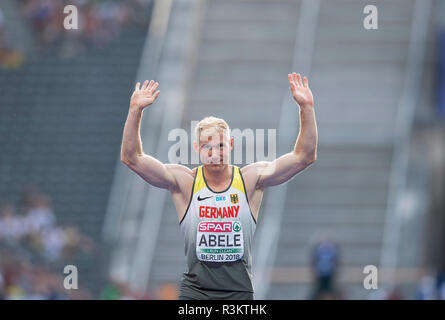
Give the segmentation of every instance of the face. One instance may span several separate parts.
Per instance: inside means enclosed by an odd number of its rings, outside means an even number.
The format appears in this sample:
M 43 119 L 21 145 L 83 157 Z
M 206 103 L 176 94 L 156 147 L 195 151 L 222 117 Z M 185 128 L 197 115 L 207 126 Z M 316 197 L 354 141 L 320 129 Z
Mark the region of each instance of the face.
M 233 138 L 229 138 L 224 132 L 220 131 L 216 131 L 211 129 L 209 130 L 204 129 L 201 133 L 200 137 L 199 146 L 197 146 L 195 141 L 195 150 L 199 153 L 200 159 L 204 166 L 206 166 L 206 170 L 210 170 L 215 172 L 224 170 L 225 167 L 229 164 L 230 154 L 233 147 Z

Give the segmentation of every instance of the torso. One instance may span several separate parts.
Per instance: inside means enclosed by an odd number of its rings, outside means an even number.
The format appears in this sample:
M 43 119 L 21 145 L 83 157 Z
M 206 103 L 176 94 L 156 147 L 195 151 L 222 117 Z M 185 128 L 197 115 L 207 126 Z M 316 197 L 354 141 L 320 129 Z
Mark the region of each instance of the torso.
M 184 211 L 185 215 L 180 220 L 180 228 L 184 238 L 186 262 L 186 268 L 181 281 L 181 295 L 197 298 L 203 294 L 216 298 L 215 291 L 234 292 L 253 292 L 252 277 L 252 246 L 256 225 L 256 220 L 251 210 L 243 176 L 238 166 L 230 166 L 230 180 L 216 186 L 209 185 L 204 170 L 204 166 L 200 166 L 194 174 L 195 176 L 192 189 L 190 188 L 189 201 Z
M 191 174 L 182 173 L 177 179 L 179 186 L 179 190 L 170 190 L 177 212 L 179 221 L 181 221 L 185 213 L 190 199 L 190 195 L 192 191 L 193 183 L 197 171 L 197 167 L 191 170 Z M 243 170 L 245 168 L 240 168 L 241 173 L 243 176 L 250 208 L 253 216 L 257 221 L 260 206 L 261 204 L 264 190 L 255 188 L 257 177 L 252 170 L 250 172 Z M 208 184 L 210 188 L 215 191 L 218 192 L 227 188 L 231 181 L 231 175 L 229 178 L 217 185 Z M 231 165 L 230 170 L 231 172 L 232 166 Z

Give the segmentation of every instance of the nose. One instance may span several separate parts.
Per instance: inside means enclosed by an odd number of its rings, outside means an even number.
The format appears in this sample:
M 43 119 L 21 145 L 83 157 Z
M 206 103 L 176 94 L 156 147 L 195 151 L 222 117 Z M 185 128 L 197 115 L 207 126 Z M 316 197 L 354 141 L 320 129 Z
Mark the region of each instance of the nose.
M 214 148 L 209 148 L 208 152 L 208 156 L 210 156 L 214 155 L 216 157 L 219 155 L 220 151 L 218 147 L 212 147 Z
M 208 156 L 210 160 L 210 161 L 214 163 L 219 162 L 220 155 L 219 154 L 219 150 L 216 150 L 212 151 L 212 149 L 210 149 L 208 155 Z

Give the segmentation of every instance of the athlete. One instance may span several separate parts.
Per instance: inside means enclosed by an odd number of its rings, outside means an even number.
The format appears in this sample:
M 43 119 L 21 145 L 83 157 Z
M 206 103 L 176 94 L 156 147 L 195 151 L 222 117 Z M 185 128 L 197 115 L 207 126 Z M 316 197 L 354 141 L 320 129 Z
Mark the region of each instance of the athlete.
M 124 128 L 121 152 L 121 161 L 151 185 L 169 190 L 177 211 L 180 227 L 185 239 L 186 270 L 182 276 L 179 299 L 220 299 L 253 300 L 253 292 L 251 266 L 252 262 L 251 253 L 252 241 L 265 188 L 285 183 L 316 160 L 317 140 L 318 135 L 315 117 L 313 96 L 308 84 L 307 78 L 293 72 L 288 78 L 293 98 L 299 107 L 300 123 L 300 131 L 293 150 L 272 161 L 255 162 L 240 168 L 229 163 L 230 153 L 234 144 L 234 138 L 230 136 L 230 128 L 224 120 L 214 117 L 206 117 L 197 124 L 195 131 L 197 140 L 193 144 L 194 150 L 199 154 L 202 165 L 192 169 L 179 164 L 164 164 L 143 151 L 140 136 L 140 123 L 144 109 L 155 101 L 160 93 L 158 82 L 146 80 L 142 85 L 138 82 L 130 100 L 129 112 Z

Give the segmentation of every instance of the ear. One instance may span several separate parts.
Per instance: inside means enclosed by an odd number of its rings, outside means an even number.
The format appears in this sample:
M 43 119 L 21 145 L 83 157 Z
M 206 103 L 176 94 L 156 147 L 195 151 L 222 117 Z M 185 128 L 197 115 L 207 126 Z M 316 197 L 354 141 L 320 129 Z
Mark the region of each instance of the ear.
M 232 136 L 230 139 L 230 150 L 232 150 L 234 145 L 234 139 Z
M 196 140 L 194 141 L 193 142 L 193 148 L 195 151 L 195 152 L 199 154 L 198 149 L 198 145 Z

